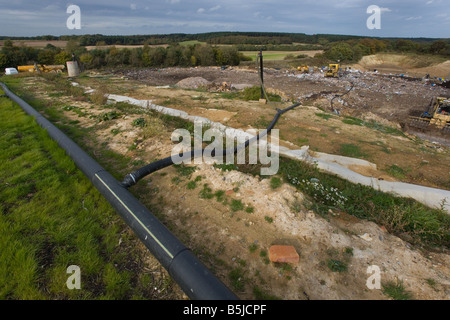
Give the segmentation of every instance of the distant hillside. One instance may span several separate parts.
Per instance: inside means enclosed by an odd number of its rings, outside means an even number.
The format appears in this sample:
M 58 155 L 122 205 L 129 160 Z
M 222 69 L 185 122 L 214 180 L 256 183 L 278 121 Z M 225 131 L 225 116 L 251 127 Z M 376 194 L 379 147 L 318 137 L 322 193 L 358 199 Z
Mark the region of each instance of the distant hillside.
M 148 35 L 103 35 L 99 34 L 87 35 L 71 35 L 57 36 L 47 35 L 32 37 L 18 37 L 0 36 L 0 40 L 4 39 L 19 40 L 61 40 L 65 41 L 75 39 L 79 41 L 81 46 L 93 46 L 100 42 L 109 45 L 142 45 L 146 43 L 151 45 L 160 44 L 166 44 L 197 40 L 211 44 L 235 44 L 276 45 L 302 43 L 307 44 L 320 44 L 350 40 L 354 40 L 366 38 L 383 39 L 396 41 L 400 39 L 409 40 L 420 43 L 429 43 L 438 40 L 444 40 L 450 44 L 450 39 L 416 38 L 378 38 L 362 36 L 326 34 L 320 34 L 308 35 L 304 33 L 283 33 L 261 32 L 209 32 L 207 33 L 190 34 L 178 33 L 174 34 Z

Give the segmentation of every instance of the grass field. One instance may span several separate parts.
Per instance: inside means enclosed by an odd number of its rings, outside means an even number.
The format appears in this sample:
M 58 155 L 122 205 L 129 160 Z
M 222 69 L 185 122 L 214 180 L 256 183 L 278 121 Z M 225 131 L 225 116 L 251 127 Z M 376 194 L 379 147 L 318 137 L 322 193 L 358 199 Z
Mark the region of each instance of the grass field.
M 300 55 L 305 55 L 310 57 L 322 51 L 313 50 L 315 51 L 263 51 L 263 59 L 266 60 L 283 60 L 289 55 L 297 56 Z M 258 51 L 242 51 L 240 52 L 246 56 L 251 57 L 253 61 L 255 61 L 258 53 Z
M 20 107 L 7 98 L 0 98 L 0 196 L 0 299 L 28 300 L 55 299 L 109 299 L 152 298 L 154 285 L 150 285 L 149 276 L 139 271 L 136 262 L 139 258 L 137 250 L 129 244 L 131 236 L 121 219 L 64 152 L 35 122 L 33 118 L 25 114 Z M 69 289 L 66 283 L 71 274 L 66 271 L 71 264 L 80 267 L 81 290 Z

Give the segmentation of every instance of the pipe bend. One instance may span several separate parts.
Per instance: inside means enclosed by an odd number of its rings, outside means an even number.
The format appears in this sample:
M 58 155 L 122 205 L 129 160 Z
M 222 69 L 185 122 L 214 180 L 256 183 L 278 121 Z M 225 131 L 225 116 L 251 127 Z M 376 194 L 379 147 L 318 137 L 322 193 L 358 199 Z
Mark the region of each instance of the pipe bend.
M 146 165 L 138 169 L 131 173 L 127 174 L 121 184 L 123 187 L 128 188 L 136 184 L 140 180 L 146 176 L 156 171 L 164 168 L 174 164 L 172 157 L 167 157 L 167 158 L 160 160 L 154 162 Z M 269 126 L 260 134 L 236 147 L 232 150 L 228 149 L 223 150 L 223 155 L 233 152 L 235 155 L 240 149 L 248 147 L 250 142 L 257 141 L 262 137 L 269 133 L 273 128 L 281 115 L 289 111 L 302 104 L 303 103 L 297 103 L 284 109 L 276 109 L 277 112 Z M 193 159 L 197 154 L 202 156 L 205 149 L 199 150 L 193 150 L 180 154 L 181 159 L 190 155 L 190 159 Z

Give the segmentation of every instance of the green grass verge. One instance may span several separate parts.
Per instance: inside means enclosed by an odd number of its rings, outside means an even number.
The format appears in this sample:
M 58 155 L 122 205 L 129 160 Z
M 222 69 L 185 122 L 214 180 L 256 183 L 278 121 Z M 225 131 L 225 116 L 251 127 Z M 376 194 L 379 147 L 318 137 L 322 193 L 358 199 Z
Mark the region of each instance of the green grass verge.
M 0 98 L 0 146 L 2 151 L 0 155 L 0 299 L 110 299 L 151 298 L 153 294 L 152 285 L 147 287 L 137 262 L 139 258 L 137 250 L 129 247 L 130 236 L 123 232 L 126 227 L 109 204 L 76 167 L 72 161 L 34 120 L 23 112 L 20 107 L 7 98 Z M 81 289 L 68 289 L 66 282 L 70 275 L 66 269 L 71 265 L 80 266 L 81 278 Z M 123 244 L 119 246 L 119 239 Z

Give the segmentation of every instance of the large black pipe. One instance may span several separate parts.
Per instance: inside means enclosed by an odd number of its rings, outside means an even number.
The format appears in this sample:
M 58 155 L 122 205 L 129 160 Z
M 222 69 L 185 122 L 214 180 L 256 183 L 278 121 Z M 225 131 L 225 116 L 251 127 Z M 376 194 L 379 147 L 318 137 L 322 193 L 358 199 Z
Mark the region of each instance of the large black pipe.
M 144 166 L 126 175 L 124 179 L 121 183 L 123 187 L 128 188 L 136 184 L 140 180 L 146 176 L 156 171 L 167 167 L 175 164 L 173 160 L 172 156 L 159 160 Z M 277 112 L 272 121 L 269 125 L 263 132 L 232 149 L 224 149 L 222 152 L 222 156 L 226 156 L 226 155 L 231 153 L 236 154 L 240 150 L 247 147 L 252 143 L 259 140 L 262 137 L 269 133 L 273 128 L 282 114 L 302 104 L 301 103 L 297 103 L 289 107 L 281 110 L 277 108 Z M 200 150 L 194 150 L 187 152 L 178 154 L 178 159 L 187 160 L 191 160 L 195 158 L 203 155 L 205 149 Z M 214 158 L 216 150 L 212 150 L 211 154 Z
M 209 271 L 205 265 L 162 224 L 157 218 L 111 175 L 74 142 L 32 107 L 9 90 L 4 84 L 0 83 L 6 95 L 15 102 L 27 113 L 35 118 L 37 123 L 48 132 L 49 136 L 59 144 L 72 159 L 77 166 L 89 179 L 149 250 L 160 262 L 189 298 L 199 300 L 238 300 L 237 296 Z

